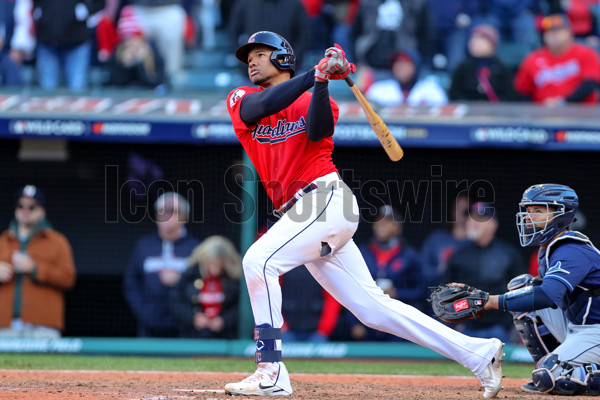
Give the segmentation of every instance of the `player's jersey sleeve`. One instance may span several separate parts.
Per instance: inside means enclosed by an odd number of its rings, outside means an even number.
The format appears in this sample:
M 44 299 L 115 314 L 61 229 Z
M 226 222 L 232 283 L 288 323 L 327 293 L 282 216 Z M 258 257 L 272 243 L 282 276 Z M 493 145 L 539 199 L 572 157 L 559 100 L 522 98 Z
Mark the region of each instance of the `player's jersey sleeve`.
M 243 98 L 247 95 L 258 91 L 258 89 L 253 87 L 243 86 L 245 87 L 240 87 L 230 92 L 227 98 L 227 108 L 231 118 L 233 126 L 235 132 L 238 137 L 250 131 L 252 127 L 248 127 L 241 118 L 240 113 L 241 103 Z
M 549 266 L 544 274 L 541 287 L 544 292 L 554 303 L 563 309 L 566 307 L 566 297 L 567 293 L 573 292 L 578 285 L 583 281 L 590 271 L 591 262 L 590 261 L 581 247 L 581 244 L 569 243 L 561 246 L 552 254 L 549 260 Z

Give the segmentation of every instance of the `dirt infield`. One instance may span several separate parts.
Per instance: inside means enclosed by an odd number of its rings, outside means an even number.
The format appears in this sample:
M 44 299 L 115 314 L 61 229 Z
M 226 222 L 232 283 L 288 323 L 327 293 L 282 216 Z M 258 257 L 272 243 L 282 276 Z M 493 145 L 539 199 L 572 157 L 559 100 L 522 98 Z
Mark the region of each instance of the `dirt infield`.
M 241 379 L 248 374 L 235 373 L 141 372 L 89 371 L 52 371 L 0 370 L 0 400 L 87 400 L 91 399 L 124 400 L 199 399 L 207 400 L 233 398 L 224 394 L 221 389 L 225 383 Z M 423 377 L 364 375 L 292 374 L 292 382 L 295 391 L 291 399 L 333 399 L 356 400 L 374 399 L 382 400 L 423 399 L 481 399 L 482 395 L 477 378 L 453 377 Z M 522 380 L 505 379 L 504 383 L 505 389 L 499 393 L 499 399 L 540 399 L 540 395 L 531 395 L 518 391 Z

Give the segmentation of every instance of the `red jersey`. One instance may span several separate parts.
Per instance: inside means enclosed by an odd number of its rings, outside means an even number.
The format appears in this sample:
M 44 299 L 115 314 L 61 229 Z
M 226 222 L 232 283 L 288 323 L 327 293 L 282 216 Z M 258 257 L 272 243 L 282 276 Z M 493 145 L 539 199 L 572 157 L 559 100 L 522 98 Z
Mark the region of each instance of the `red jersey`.
M 518 93 L 532 96 L 534 102 L 539 103 L 550 97 L 561 97 L 565 98 L 572 94 L 582 81 L 590 79 L 600 83 L 600 59 L 594 50 L 584 45 L 575 43 L 561 55 L 554 55 L 545 47 L 534 51 L 527 56 L 522 63 L 516 75 L 514 85 Z M 598 103 L 598 95 L 595 91 L 582 101 L 582 103 Z
M 243 98 L 250 93 L 261 92 L 262 88 L 244 86 L 234 90 L 228 95 L 227 102 L 228 110 L 232 120 L 234 131 L 256 169 L 264 186 L 276 209 L 292 197 L 297 191 L 316 179 L 327 174 L 338 171 L 333 163 L 331 155 L 334 147 L 333 140 L 331 136 L 315 142 L 309 140 L 306 134 L 306 117 L 312 94 L 306 91 L 288 107 L 284 110 L 262 119 L 256 125 L 246 126 L 240 116 L 240 105 Z M 339 108 L 332 98 L 330 100 L 335 124 L 339 115 Z

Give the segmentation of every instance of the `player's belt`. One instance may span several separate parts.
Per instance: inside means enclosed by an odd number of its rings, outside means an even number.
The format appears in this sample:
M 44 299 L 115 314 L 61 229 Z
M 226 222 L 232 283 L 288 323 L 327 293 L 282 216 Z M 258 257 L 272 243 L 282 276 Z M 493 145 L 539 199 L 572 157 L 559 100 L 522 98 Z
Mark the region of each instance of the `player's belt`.
M 300 198 L 305 194 L 309 193 L 317 188 L 317 184 L 312 183 L 297 191 L 292 198 L 285 203 L 278 209 L 273 211 L 273 213 L 276 217 L 280 218 L 295 205 Z

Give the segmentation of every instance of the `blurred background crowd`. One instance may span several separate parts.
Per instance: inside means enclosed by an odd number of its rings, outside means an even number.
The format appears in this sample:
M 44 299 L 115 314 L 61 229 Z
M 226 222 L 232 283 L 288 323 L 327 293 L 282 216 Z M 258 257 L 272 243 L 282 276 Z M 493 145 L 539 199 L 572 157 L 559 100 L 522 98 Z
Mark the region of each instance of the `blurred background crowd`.
M 359 65 L 355 80 L 370 101 L 386 107 L 400 104 L 437 106 L 456 101 L 533 102 L 551 107 L 568 102 L 597 105 L 600 76 L 600 1 L 594 0 L 38 0 L 0 0 L 0 84 L 4 90 L 79 93 L 115 90 L 151 90 L 154 96 L 178 93 L 219 94 L 247 81 L 245 65 L 236 60 L 233 51 L 257 30 L 272 30 L 286 37 L 298 55 L 297 72 L 309 71 L 334 42 L 343 46 L 349 59 Z M 0 337 L 57 337 L 65 332 L 65 292 L 75 287 L 69 304 L 86 330 L 109 336 L 115 331 L 99 318 L 88 317 L 89 309 L 104 297 L 118 298 L 107 313 L 135 319 L 135 334 L 142 337 L 238 338 L 240 293 L 241 258 L 238 232 L 222 236 L 225 224 L 215 210 L 229 200 L 223 192 L 223 173 L 231 164 L 238 147 L 204 148 L 180 145 L 176 152 L 159 145 L 151 149 L 154 157 L 167 159 L 171 175 L 133 153 L 134 144 L 128 147 L 73 144 L 70 164 L 47 167 L 42 177 L 36 165 L 17 168 L 11 183 L 29 181 L 30 185 L 20 187 L 14 199 L 2 200 L 12 218 L 0 240 Z M 495 293 L 503 293 L 505 281 L 526 272 L 537 275 L 537 258 L 515 247 L 513 217 L 505 213 L 499 219 L 494 207 L 453 192 L 444 224 L 407 224 L 395 201 L 379 206 L 357 241 L 374 279 L 387 294 L 431 314 L 427 289 L 441 282 L 464 281 Z M 318 342 L 333 340 L 399 340 L 367 328 L 341 307 L 301 266 L 282 277 L 285 339 Z M 210 224 L 191 224 L 195 201 L 172 191 L 151 199 L 149 213 L 155 226 L 130 247 L 129 238 L 149 225 L 117 226 L 122 232 L 111 236 L 103 214 L 108 207 L 98 182 L 105 178 L 105 166 L 114 162 L 109 156 L 121 160 L 128 184 L 147 184 L 164 179 L 213 179 L 207 188 L 214 203 L 202 204 Z M 425 162 L 461 167 L 452 176 L 459 180 L 497 177 L 497 165 L 502 165 L 502 192 L 511 202 L 496 202 L 511 211 L 518 198 L 515 176 L 530 185 L 541 178 L 571 177 L 570 170 L 545 170 L 546 155 L 528 153 L 510 154 L 521 162 L 512 164 L 496 153 L 467 154 L 459 162 L 441 148 L 421 153 L 407 162 L 407 176 L 416 180 Z M 452 327 L 475 336 L 500 338 L 506 342 L 518 340 L 511 321 L 494 315 Z M 395 173 L 376 166 L 381 157 L 373 151 L 361 162 L 350 148 L 339 152 L 347 171 L 360 162 L 369 179 L 381 179 Z M 98 265 L 119 270 L 118 292 L 89 292 L 104 286 Z M 76 275 L 72 252 L 94 267 L 96 275 Z M 61 207 L 53 215 L 70 234 L 61 235 L 46 218 L 46 208 Z M 17 143 L 7 141 L 0 151 L 7 166 L 17 152 Z M 49 203 L 43 193 L 47 190 L 55 195 L 66 188 L 70 196 L 63 204 Z M 594 155 L 571 157 L 586 167 Z M 47 248 L 61 249 L 47 257 Z M 123 315 L 120 301 L 131 312 Z M 132 196 L 140 189 L 127 187 Z
M 359 66 L 357 80 L 360 88 L 374 101 L 383 105 L 410 104 L 440 105 L 450 101 L 530 101 L 552 105 L 568 102 L 596 103 L 600 66 L 598 55 L 600 48 L 600 3 L 596 0 L 155 0 L 0 0 L 0 84 L 11 87 L 40 87 L 47 90 L 63 88 L 73 91 L 111 87 L 150 88 L 159 93 L 200 89 L 207 91 L 228 89 L 245 78 L 245 72 L 232 54 L 254 31 L 273 30 L 288 39 L 298 55 L 298 71 L 308 71 L 321 57 L 324 49 L 336 42 L 346 49 L 348 58 Z
M 191 211 L 189 200 L 175 192 L 166 192 L 157 197 L 153 205 L 154 230 L 136 239 L 128 260 L 123 260 L 123 275 L 120 294 L 130 309 L 139 337 L 238 338 L 242 266 L 240 253 L 233 241 L 221 235 L 209 234 L 200 240 L 188 231 Z M 409 304 L 430 315 L 432 311 L 426 299 L 431 288 L 448 281 L 467 282 L 494 292 L 505 292 L 505 279 L 529 272 L 537 276 L 537 259 L 533 251 L 528 265 L 515 246 L 497 237 L 499 222 L 495 206 L 481 202 L 470 202 L 467 193 L 459 193 L 449 207 L 447 222 L 429 233 L 420 247 L 413 246 L 405 237 L 405 218 L 397 208 L 388 204 L 381 205 L 368 225 L 370 231 L 364 240 L 359 240 L 359 248 L 376 283 L 389 296 Z M 65 327 L 65 293 L 76 284 L 76 268 L 68 238 L 54 228 L 46 216 L 47 203 L 43 190 L 35 185 L 26 185 L 16 192 L 14 217 L 0 239 L 0 337 L 60 337 Z M 357 341 L 401 341 L 397 337 L 367 328 L 318 284 L 303 265 L 280 277 L 283 293 L 284 339 L 294 341 L 325 342 L 332 340 Z M 519 342 L 511 319 L 491 315 L 451 326 L 472 336 L 501 338 L 504 342 Z M 267 230 L 266 225 L 259 232 L 258 237 Z

